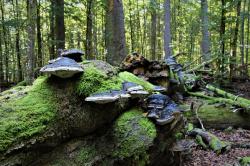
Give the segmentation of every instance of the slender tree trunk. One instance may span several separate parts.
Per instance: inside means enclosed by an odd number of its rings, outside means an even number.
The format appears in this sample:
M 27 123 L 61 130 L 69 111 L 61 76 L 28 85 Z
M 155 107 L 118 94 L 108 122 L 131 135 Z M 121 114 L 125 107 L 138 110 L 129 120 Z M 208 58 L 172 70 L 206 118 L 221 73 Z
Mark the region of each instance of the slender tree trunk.
M 221 0 L 221 17 L 220 34 L 220 50 L 221 54 L 219 59 L 220 71 L 223 74 L 225 71 L 225 64 L 224 66 L 225 60 L 225 39 L 226 23 L 226 8 L 225 4 L 226 6 L 225 0 Z
M 231 79 L 236 76 L 236 67 L 237 59 L 236 61 L 237 51 L 237 47 L 238 37 L 239 27 L 240 21 L 241 5 L 241 0 L 238 0 L 236 12 L 237 12 L 236 24 L 234 32 L 233 39 L 231 45 L 232 49 L 232 53 L 230 65 L 230 77 Z
M 61 49 L 65 49 L 65 32 L 64 15 L 64 0 L 55 0 L 55 21 L 56 37 L 56 48 L 57 50 Z
M 242 69 L 239 70 L 241 70 L 240 72 L 242 77 L 246 77 L 244 75 L 245 64 L 245 60 L 244 62 L 245 58 L 245 32 L 244 34 L 245 30 L 245 12 L 246 0 L 244 0 L 243 3 L 243 12 L 241 14 L 241 48 L 240 46 L 241 50 L 241 61 Z
M 55 0 L 50 0 L 51 4 L 50 5 L 50 29 L 49 40 L 50 38 L 49 49 L 50 59 L 54 59 L 56 57 L 55 52 Z
M 249 41 L 250 29 L 250 1 L 248 1 L 248 12 L 247 27 L 247 41 L 246 56 L 246 65 L 247 63 L 245 70 L 246 76 L 248 76 L 248 69 L 250 65 L 249 64 L 249 46 L 250 48 L 249 43 L 250 45 Z
M 124 18 L 123 5 L 122 0 L 107 0 L 106 19 L 106 37 L 107 56 L 107 60 L 110 64 L 115 65 L 119 65 L 126 55 L 126 46 L 125 33 Z
M 2 33 L 0 30 L 0 93 L 1 91 L 1 85 L 2 85 L 4 81 L 4 77 L 3 64 L 3 56 L 2 41 Z
M 129 19 L 130 33 L 131 47 L 131 51 L 130 49 L 131 52 L 135 51 L 135 47 L 134 46 L 135 42 L 134 37 L 134 29 L 135 27 L 133 25 L 132 15 L 131 11 L 132 9 L 132 5 L 131 0 L 129 0 Z
M 41 27 L 41 22 L 40 9 L 41 3 L 40 5 L 40 0 L 38 0 L 37 9 L 37 23 L 36 21 L 37 25 L 37 48 L 38 46 L 37 51 L 37 63 L 38 67 L 42 67 L 43 66 L 43 62 L 42 47 L 42 42 Z
M 17 82 L 21 82 L 23 80 L 22 73 L 21 59 L 20 44 L 20 33 L 18 30 L 16 33 L 16 49 L 17 63 L 17 68 L 18 72 L 17 75 Z
M 202 36 L 201 49 L 202 53 L 203 61 L 207 61 L 210 60 L 211 57 L 210 46 L 209 29 L 208 31 L 209 24 L 208 15 L 208 5 L 207 0 L 201 0 L 201 20 Z
M 27 75 L 27 77 L 26 79 L 28 84 L 32 84 L 32 83 L 34 79 L 35 58 L 35 46 L 36 28 L 36 23 L 37 15 L 36 17 L 37 11 L 36 6 L 37 8 L 36 0 L 27 0 L 28 20 L 28 25 L 27 29 L 28 37 L 28 45 L 27 43 L 28 48 L 27 52 L 28 56 Z
M 157 27 L 157 15 L 156 10 L 157 4 L 156 0 L 152 0 L 150 1 L 152 10 L 151 11 L 151 55 L 153 60 L 156 60 L 156 43 L 157 37 L 156 39 L 157 35 L 156 31 Z
M 7 38 L 8 40 L 7 35 L 7 29 L 4 23 L 5 21 L 5 16 L 4 18 L 5 14 L 4 7 L 4 2 L 5 1 L 1 0 L 1 13 L 2 17 L 1 15 L 2 23 L 3 23 L 2 26 L 3 35 L 4 47 L 4 56 L 5 72 L 5 81 L 8 82 L 9 80 L 9 54 L 8 56 L 9 52 L 8 43 Z
M 164 20 L 165 24 L 164 39 L 164 45 L 165 57 L 173 56 L 172 55 L 171 40 L 171 28 L 170 23 L 171 19 L 170 8 L 171 10 L 170 5 L 170 0 L 165 0 L 164 4 L 165 14 L 165 18 Z
M 86 39 L 85 47 L 86 53 L 86 58 L 89 59 L 93 59 L 93 46 L 92 42 L 93 34 L 92 32 L 93 28 L 92 29 L 93 25 L 93 12 L 92 14 L 93 6 L 93 0 L 87 0 L 87 12 L 86 14 L 87 18 L 87 22 Z

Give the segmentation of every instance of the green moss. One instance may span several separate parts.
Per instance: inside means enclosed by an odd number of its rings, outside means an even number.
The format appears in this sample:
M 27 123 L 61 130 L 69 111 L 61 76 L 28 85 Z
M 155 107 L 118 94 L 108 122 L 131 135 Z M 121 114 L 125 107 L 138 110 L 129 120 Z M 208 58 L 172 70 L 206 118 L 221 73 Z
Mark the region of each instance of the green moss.
M 83 165 L 86 164 L 86 163 L 91 161 L 96 155 L 98 155 L 96 150 L 94 146 L 90 145 L 86 145 L 85 147 L 82 147 L 78 155 L 77 154 L 76 163 Z
M 204 142 L 201 136 L 199 134 L 198 136 L 197 134 L 196 139 L 197 144 L 201 145 L 204 149 L 207 149 L 208 148 L 206 144 Z
M 221 153 L 222 150 L 228 146 L 229 145 L 225 142 L 220 140 L 219 138 L 212 134 L 210 134 L 211 140 L 209 143 L 210 148 L 217 153 Z
M 39 77 L 35 82 L 33 86 L 29 90 L 27 95 L 11 100 L 6 103 L 2 101 L 0 108 L 0 151 L 4 151 L 12 144 L 20 140 L 28 138 L 33 135 L 37 134 L 43 131 L 55 116 L 56 107 L 56 103 L 55 96 L 53 93 L 53 91 L 47 83 L 47 77 Z
M 244 157 L 240 159 L 240 162 L 241 166 L 249 166 L 250 164 L 250 157 Z
M 133 156 L 138 158 L 138 160 L 145 158 L 146 152 L 148 149 L 149 145 L 153 143 L 153 141 L 156 136 L 156 130 L 155 125 L 142 115 L 142 111 L 141 111 L 137 109 L 133 109 L 123 114 L 117 121 L 114 127 L 114 132 L 115 138 L 117 141 L 117 145 L 118 145 L 112 154 L 113 157 L 122 159 L 125 158 L 131 157 Z
M 184 139 L 184 134 L 180 132 L 176 132 L 178 133 L 175 133 L 175 139 L 178 140 Z
M 95 93 L 103 92 L 109 90 L 120 90 L 122 87 L 122 82 L 118 77 L 114 76 L 110 78 L 103 72 L 99 70 L 93 66 L 89 66 L 91 67 L 86 68 L 83 75 L 82 75 L 80 80 L 78 84 L 77 90 L 79 94 L 83 95 L 88 96 Z
M 119 74 L 119 78 L 120 78 L 124 81 L 132 82 L 142 86 L 147 90 L 150 91 L 152 91 L 154 87 L 154 85 L 138 77 L 131 73 L 127 72 L 122 72 L 120 73 Z

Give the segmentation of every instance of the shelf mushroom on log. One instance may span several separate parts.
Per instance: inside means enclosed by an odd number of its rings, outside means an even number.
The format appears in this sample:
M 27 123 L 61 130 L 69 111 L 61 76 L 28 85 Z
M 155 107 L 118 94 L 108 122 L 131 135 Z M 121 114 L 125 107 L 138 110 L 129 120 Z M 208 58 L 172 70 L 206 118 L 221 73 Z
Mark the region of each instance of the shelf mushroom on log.
M 75 61 L 71 59 L 63 57 L 61 57 L 54 60 L 51 60 L 48 65 L 44 66 L 40 71 L 40 72 L 54 75 L 61 78 L 69 78 L 75 75 L 75 74 L 83 72 L 83 68 Z

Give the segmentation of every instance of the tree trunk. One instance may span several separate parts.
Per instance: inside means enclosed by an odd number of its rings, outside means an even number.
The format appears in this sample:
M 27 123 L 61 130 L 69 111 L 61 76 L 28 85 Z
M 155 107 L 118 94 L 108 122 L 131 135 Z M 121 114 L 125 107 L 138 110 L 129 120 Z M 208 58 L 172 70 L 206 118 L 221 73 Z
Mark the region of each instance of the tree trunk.
M 49 40 L 50 38 L 49 49 L 50 59 L 54 59 L 56 57 L 55 54 L 55 0 L 50 0 L 51 4 L 50 5 L 50 29 Z
M 56 47 L 57 51 L 59 49 L 65 49 L 65 32 L 64 15 L 64 0 L 55 0 L 55 21 L 56 37 Z
M 4 81 L 4 77 L 3 64 L 3 56 L 2 41 L 2 33 L 0 30 L 0 93 L 2 90 L 1 89 L 1 85 L 2 85 Z
M 164 22 L 165 22 L 164 40 L 164 44 L 165 58 L 170 56 L 172 55 L 171 40 L 171 28 L 170 24 L 171 20 L 170 7 L 170 0 L 165 0 L 164 4 L 165 14 Z
M 156 0 L 152 0 L 150 1 L 151 5 L 150 5 L 152 9 L 151 10 L 151 52 L 152 60 L 156 60 L 156 40 L 157 38 L 156 39 L 157 32 L 156 34 L 157 24 L 157 15 L 156 10 L 157 4 Z
M 118 66 L 125 57 L 126 55 L 126 48 L 125 33 L 124 18 L 123 5 L 122 0 L 107 0 L 106 19 L 106 34 L 105 32 L 106 37 L 107 59 L 108 63 Z
M 237 12 L 236 25 L 235 27 L 233 39 L 231 45 L 232 49 L 232 53 L 230 63 L 230 79 L 231 79 L 236 76 L 236 71 L 235 73 L 236 67 L 237 59 L 236 55 L 237 57 L 237 48 L 238 34 L 240 21 L 241 5 L 241 0 L 238 0 L 237 7 Z
M 207 61 L 211 58 L 210 45 L 210 40 L 208 27 L 209 27 L 208 10 L 208 5 L 207 0 L 201 0 L 201 20 L 202 36 L 201 49 L 202 53 L 203 61 Z
M 27 82 L 30 86 L 31 85 L 34 79 L 35 58 L 35 46 L 36 28 L 36 23 L 37 15 L 36 17 L 37 11 L 36 6 L 37 8 L 36 0 L 28 0 L 27 8 L 28 14 L 28 25 L 27 29 L 28 37 L 28 45 L 27 43 L 28 48 L 27 52 L 28 56 L 27 73 Z
M 7 31 L 6 27 L 4 23 L 5 22 L 5 18 L 4 15 L 5 17 L 4 5 L 4 1 L 1 0 L 1 10 L 2 18 L 1 16 L 2 22 L 2 29 L 3 33 L 2 35 L 4 43 L 4 56 L 5 72 L 5 81 L 8 82 L 9 80 L 9 54 L 8 56 L 9 52 L 9 51 L 7 39 Z
M 245 72 L 247 77 L 248 77 L 248 71 L 249 67 L 248 63 L 250 62 L 248 62 L 249 56 L 249 46 L 250 48 L 249 43 L 250 45 L 249 41 L 250 29 L 250 1 L 248 1 L 248 12 L 247 27 L 247 41 L 246 56 L 246 64 L 247 64 L 245 68 Z
M 15 28 L 16 28 L 15 41 L 15 46 L 17 66 L 17 75 L 16 79 L 17 82 L 21 82 L 23 79 L 22 72 L 21 59 L 20 44 L 20 23 L 18 23 Z M 14 2 L 12 2 L 13 4 L 13 9 L 14 7 L 16 11 L 15 16 L 16 14 L 16 19 L 19 20 L 19 7 L 18 0 L 16 0 L 14 5 Z
M 42 43 L 41 28 L 41 22 L 40 9 L 41 3 L 40 5 L 40 0 L 38 0 L 37 11 L 37 23 L 36 21 L 37 25 L 37 48 L 38 46 L 37 51 L 38 51 L 37 54 L 37 63 L 38 67 L 42 67 L 43 65 L 42 47 Z
M 244 0 L 243 3 L 243 12 L 241 14 L 241 48 L 240 46 L 241 50 L 241 63 L 242 67 L 240 72 L 242 77 L 244 77 L 244 70 L 245 66 L 244 68 L 245 62 L 244 63 L 245 57 L 245 32 L 244 34 L 245 28 L 245 10 L 246 0 Z
M 225 61 L 225 39 L 226 23 L 226 8 L 225 4 L 226 6 L 225 0 L 221 0 L 221 17 L 220 34 L 220 49 L 221 54 L 219 59 L 220 71 L 223 74 L 225 71 L 225 63 L 224 65 Z
M 85 42 L 86 58 L 89 59 L 93 59 L 93 46 L 92 42 L 93 34 L 92 32 L 93 28 L 92 29 L 93 25 L 93 13 L 92 13 L 94 2 L 93 4 L 93 0 L 87 0 L 87 12 L 86 14 L 87 18 L 86 37 L 86 44 Z

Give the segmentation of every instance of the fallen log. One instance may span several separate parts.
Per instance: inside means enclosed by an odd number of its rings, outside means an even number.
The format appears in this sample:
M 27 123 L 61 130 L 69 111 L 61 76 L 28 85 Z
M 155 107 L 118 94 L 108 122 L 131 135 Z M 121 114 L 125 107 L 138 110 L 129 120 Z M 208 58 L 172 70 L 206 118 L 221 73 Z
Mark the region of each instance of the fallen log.
M 201 92 L 188 92 L 188 94 L 191 94 L 189 95 L 194 96 L 207 99 L 212 101 L 215 102 L 222 103 L 226 103 L 232 105 L 238 106 L 243 108 L 247 110 L 246 111 L 250 112 L 248 111 L 250 111 L 250 107 L 248 106 L 250 106 L 248 102 L 243 102 L 242 100 L 238 100 L 236 101 L 231 99 L 219 97 L 216 97 L 208 96 Z M 236 97 L 235 99 L 237 99 Z
M 233 112 L 230 110 L 230 106 L 224 106 L 226 107 L 221 106 L 219 107 L 216 105 L 212 105 L 204 104 L 199 108 L 198 112 L 199 118 L 206 129 L 212 129 L 210 128 L 222 130 L 229 128 L 229 127 L 238 128 L 250 129 L 250 122 L 249 124 L 250 115 L 248 114 L 243 114 L 240 112 Z M 197 118 L 196 117 L 195 113 L 189 111 L 184 114 L 188 121 L 198 126 L 200 126 L 200 124 Z
M 188 135 L 197 137 L 199 141 L 197 142 L 199 143 L 204 147 L 208 147 L 212 149 L 212 150 L 218 154 L 228 150 L 230 147 L 230 145 L 229 144 L 225 142 L 220 140 L 219 138 L 212 134 L 208 132 L 201 129 L 196 128 L 189 132 Z
M 213 62 L 219 58 L 217 57 L 212 58 L 211 60 L 204 62 L 201 64 L 193 68 L 186 71 L 184 72 L 187 73 L 191 73 L 196 71 L 206 66 L 207 65 L 211 64 Z
M 240 105 L 244 106 L 244 109 L 245 107 L 248 111 L 250 108 L 250 100 L 246 99 L 245 98 L 234 95 L 225 91 L 215 87 L 211 85 L 207 85 L 206 88 L 211 91 L 212 91 L 217 94 L 229 99 L 233 100 L 233 101 L 238 103 Z

